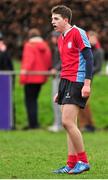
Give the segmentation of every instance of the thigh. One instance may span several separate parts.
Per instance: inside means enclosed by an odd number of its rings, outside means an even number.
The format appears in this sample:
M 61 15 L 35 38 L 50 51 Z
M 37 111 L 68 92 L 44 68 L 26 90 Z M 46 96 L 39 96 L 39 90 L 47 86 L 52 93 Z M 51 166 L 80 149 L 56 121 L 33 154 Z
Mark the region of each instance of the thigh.
M 76 124 L 77 124 L 77 118 L 79 110 L 79 107 L 77 105 L 73 104 L 64 104 L 66 105 L 62 105 L 62 121 L 65 122 L 66 121 L 68 123 L 72 123 L 72 122 Z
M 63 105 L 66 104 L 73 104 L 79 106 L 80 108 L 84 108 L 86 104 L 88 98 L 83 98 L 81 92 L 83 85 L 83 83 L 77 82 L 71 82 L 68 80 L 64 81 L 61 81 L 64 83 L 61 83 L 61 85 L 59 89 L 60 89 L 58 95 L 58 103 Z
M 24 87 L 25 95 L 27 99 L 33 99 L 37 98 L 41 89 L 41 84 L 26 84 Z
M 34 95 L 37 99 L 41 90 L 42 84 L 35 84 L 34 87 Z

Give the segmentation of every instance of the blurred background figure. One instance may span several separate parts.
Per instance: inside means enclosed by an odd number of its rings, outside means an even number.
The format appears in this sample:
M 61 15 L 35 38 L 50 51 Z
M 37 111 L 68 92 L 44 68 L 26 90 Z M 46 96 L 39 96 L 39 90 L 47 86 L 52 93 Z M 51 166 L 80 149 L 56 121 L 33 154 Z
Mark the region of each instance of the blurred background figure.
M 61 68 L 61 62 L 58 50 L 57 42 L 58 36 L 59 38 L 60 33 L 53 31 L 52 30 L 49 41 L 52 53 L 52 65 L 51 74 L 53 75 L 52 84 L 52 101 L 53 107 L 54 117 L 54 121 L 52 125 L 53 126 L 48 127 L 48 130 L 53 132 L 57 132 L 61 130 L 62 130 L 61 117 L 61 113 L 60 106 L 56 103 L 54 103 L 53 98 L 57 92 L 58 91 L 58 87 L 60 79 L 59 74 L 58 74 Z
M 89 39 L 92 49 L 94 59 L 93 74 L 94 75 L 101 72 L 102 67 L 104 60 L 104 51 L 101 46 L 100 42 L 99 42 L 97 33 L 93 31 L 88 31 L 88 35 Z M 95 121 L 94 121 L 90 106 L 89 99 L 88 102 L 84 110 L 81 109 L 79 113 L 79 126 L 82 131 L 94 132 L 96 129 L 95 125 Z
M 4 38 L 3 34 L 0 32 L 0 68 L 1 72 L 3 70 L 13 70 L 14 68 L 13 69 L 13 65 L 12 61 L 11 56 L 8 50 L 7 45 Z
M 20 76 L 20 83 L 24 85 L 25 103 L 26 108 L 27 112 L 28 120 L 28 126 L 24 127 L 24 130 L 33 129 L 39 128 L 40 126 L 38 118 L 38 97 L 43 84 L 47 81 L 47 76 L 43 75 L 28 75 L 26 74 L 30 71 L 48 71 L 51 67 L 51 52 L 49 47 L 42 37 L 40 32 L 39 29 L 33 28 L 34 29 L 30 29 L 28 33 L 28 39 L 26 43 L 25 41 L 23 52 L 21 68 L 21 72 L 22 72 L 25 74 Z
M 12 60 L 11 54 L 9 50 L 4 36 L 2 32 L 0 32 L 0 71 L 10 71 L 8 70 L 13 71 L 14 69 L 14 68 Z M 15 113 L 16 115 L 15 110 L 16 112 L 15 108 L 14 97 L 13 97 L 12 98 L 13 104 L 12 108 L 13 106 L 13 118 L 12 116 L 13 121 L 12 125 L 12 129 L 16 129 L 15 125 L 16 121 L 16 117 Z M 15 83 L 15 76 L 12 76 L 12 88 L 14 91 Z M 12 92 L 12 97 L 13 95 L 13 94 Z

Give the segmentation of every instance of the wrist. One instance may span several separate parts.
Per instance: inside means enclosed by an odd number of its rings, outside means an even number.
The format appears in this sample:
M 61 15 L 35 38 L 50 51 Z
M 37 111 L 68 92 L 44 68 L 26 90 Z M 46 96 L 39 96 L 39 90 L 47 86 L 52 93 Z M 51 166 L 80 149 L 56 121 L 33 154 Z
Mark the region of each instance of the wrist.
M 84 86 L 90 86 L 91 84 L 91 80 L 89 79 L 85 79 L 84 84 Z

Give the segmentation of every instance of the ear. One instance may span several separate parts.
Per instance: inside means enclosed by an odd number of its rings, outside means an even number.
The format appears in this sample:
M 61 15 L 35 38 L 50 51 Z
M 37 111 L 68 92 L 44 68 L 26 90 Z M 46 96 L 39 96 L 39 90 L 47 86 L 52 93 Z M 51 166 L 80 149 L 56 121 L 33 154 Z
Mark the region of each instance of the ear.
M 64 18 L 65 22 L 68 23 L 69 23 L 69 19 L 68 18 Z

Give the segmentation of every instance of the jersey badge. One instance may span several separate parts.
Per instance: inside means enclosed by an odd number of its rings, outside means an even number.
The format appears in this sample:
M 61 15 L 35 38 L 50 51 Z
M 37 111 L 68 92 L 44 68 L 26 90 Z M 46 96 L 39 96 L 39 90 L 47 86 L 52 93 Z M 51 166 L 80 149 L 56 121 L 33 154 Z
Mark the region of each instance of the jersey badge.
M 70 96 L 69 92 L 67 92 L 66 97 L 68 100 L 70 97 Z
M 69 49 L 72 48 L 72 42 L 68 42 L 68 47 Z

